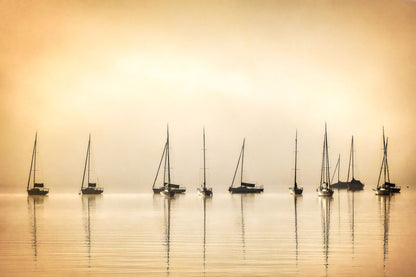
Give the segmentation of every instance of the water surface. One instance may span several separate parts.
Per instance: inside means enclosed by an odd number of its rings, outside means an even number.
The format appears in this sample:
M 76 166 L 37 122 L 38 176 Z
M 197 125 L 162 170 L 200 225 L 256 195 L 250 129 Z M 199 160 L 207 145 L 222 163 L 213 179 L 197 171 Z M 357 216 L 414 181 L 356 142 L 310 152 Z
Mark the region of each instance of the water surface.
M 258 195 L 235 195 L 215 193 L 213 198 L 204 199 L 191 192 L 171 200 L 152 194 L 106 194 L 99 196 L 86 196 L 67 194 L 52 194 L 46 197 L 19 195 L 0 195 L 0 267 L 3 274 L 31 276 L 81 275 L 204 276 L 312 276 L 412 276 L 416 253 L 416 208 L 414 204 L 415 192 L 406 190 L 400 194 L 389 197 L 377 197 L 370 191 L 353 192 L 336 191 L 332 199 L 318 198 L 315 193 L 307 192 L 301 197 L 294 197 L 286 193 L 266 193 Z

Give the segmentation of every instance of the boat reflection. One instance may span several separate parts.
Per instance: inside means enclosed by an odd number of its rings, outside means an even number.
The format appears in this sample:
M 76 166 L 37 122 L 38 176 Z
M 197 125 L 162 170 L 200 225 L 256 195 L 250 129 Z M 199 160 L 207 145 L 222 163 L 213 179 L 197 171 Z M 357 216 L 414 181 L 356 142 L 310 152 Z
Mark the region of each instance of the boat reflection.
M 325 264 L 325 276 L 328 276 L 328 270 L 329 264 L 328 259 L 329 247 L 329 243 L 330 221 L 330 215 L 331 211 L 330 207 L 332 199 L 333 198 L 320 198 L 321 210 L 322 233 L 323 241 L 323 251 L 325 259 L 324 266 Z
M 164 201 L 164 211 L 165 221 L 164 219 L 165 225 L 165 235 L 166 241 L 165 239 L 166 251 L 166 260 L 167 258 L 166 264 L 166 268 L 167 276 L 169 276 L 170 270 L 170 221 L 171 217 L 170 213 L 171 209 L 171 201 L 173 201 L 174 200 L 168 197 L 163 199 Z
M 241 197 L 240 202 L 241 220 L 241 234 L 242 246 L 242 250 L 244 261 L 246 258 L 245 239 L 245 229 L 244 212 L 244 201 L 245 197 L 249 196 L 250 195 L 246 195 L 242 194 Z
M 212 198 L 202 197 L 203 201 L 203 216 L 204 214 L 203 220 L 204 218 L 203 227 L 203 271 L 205 277 L 206 269 L 206 207 L 207 201 L 210 201 L 211 199 Z
M 91 213 L 96 210 L 96 200 L 102 198 L 102 195 L 92 195 L 84 194 L 86 195 L 82 195 L 82 204 L 84 216 L 84 229 L 86 234 L 85 239 L 85 244 L 87 245 L 88 253 L 88 267 L 92 266 L 91 265 L 91 249 L 92 245 L 91 224 Z
M 43 206 L 44 201 L 46 197 L 41 195 L 28 195 L 27 200 L 29 214 L 30 212 L 32 215 L 31 233 L 32 237 L 32 245 L 34 252 L 34 261 L 37 261 L 37 254 L 38 256 L 37 247 L 37 214 L 36 207 L 39 206 Z
M 378 199 L 380 203 L 380 216 L 383 223 L 384 230 L 383 231 L 383 268 L 384 276 L 386 276 L 386 263 L 388 259 L 388 243 L 389 229 L 390 209 L 391 195 L 386 195 L 378 198 Z
M 297 205 L 298 197 L 299 197 L 302 195 L 298 196 L 295 195 L 294 198 L 294 212 L 295 218 L 294 216 L 295 233 L 295 242 L 296 264 L 296 268 L 298 265 L 298 235 L 297 218 Z
M 350 217 L 351 233 L 351 237 L 352 255 L 352 259 L 354 259 L 355 245 L 355 194 L 354 190 L 349 190 L 348 193 L 348 198 Z

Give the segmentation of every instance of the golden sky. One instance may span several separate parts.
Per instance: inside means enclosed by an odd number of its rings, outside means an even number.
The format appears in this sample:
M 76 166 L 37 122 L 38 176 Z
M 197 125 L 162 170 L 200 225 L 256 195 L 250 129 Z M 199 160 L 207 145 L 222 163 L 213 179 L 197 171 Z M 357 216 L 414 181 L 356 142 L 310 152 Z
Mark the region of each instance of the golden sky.
M 219 191 L 225 191 L 231 182 L 243 137 L 246 137 L 246 180 L 256 182 L 269 190 L 285 189 L 292 184 L 294 139 L 296 128 L 299 133 L 299 180 L 306 190 L 313 190 L 319 183 L 324 122 L 328 123 L 330 161 L 333 169 L 339 152 L 341 156 L 341 178 L 346 179 L 350 138 L 355 135 L 357 175 L 369 189 L 375 186 L 381 161 L 381 134 L 383 124 L 389 139 L 389 159 L 392 181 L 404 186 L 411 185 L 415 179 L 416 147 L 416 1 L 279 1 L 1 1 L 0 9 L 0 186 L 8 191 L 23 192 L 27 181 L 34 135 L 38 130 L 40 177 L 52 191 L 77 192 L 81 181 L 88 134 L 92 133 L 95 172 L 106 191 L 149 191 L 164 144 L 166 123 L 171 126 L 173 181 L 189 187 L 192 192 L 200 182 L 202 159 L 202 126 L 206 127 L 208 152 L 209 182 Z

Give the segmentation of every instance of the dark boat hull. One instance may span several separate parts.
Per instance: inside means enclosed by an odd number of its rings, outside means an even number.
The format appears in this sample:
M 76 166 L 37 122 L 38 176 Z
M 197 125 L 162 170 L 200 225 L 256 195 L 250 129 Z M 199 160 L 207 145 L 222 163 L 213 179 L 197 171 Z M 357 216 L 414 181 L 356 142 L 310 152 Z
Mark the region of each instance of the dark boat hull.
M 323 197 L 332 197 L 332 196 L 334 192 L 331 188 L 325 189 L 327 188 L 321 188 L 323 189 L 318 188 L 317 191 L 318 196 Z
M 165 188 L 164 187 L 161 187 L 157 188 L 153 188 L 153 192 L 156 194 L 158 194 L 162 192 L 162 190 L 163 192 Z
M 239 187 L 229 187 L 229 192 L 235 194 L 233 193 L 240 194 L 259 193 L 260 193 L 264 191 L 264 189 L 263 188 L 249 187 L 241 186 Z
M 81 190 L 82 194 L 101 194 L 103 193 L 103 189 L 101 188 L 96 188 L 98 187 L 92 188 L 93 187 L 89 187 L 85 188 L 82 188 Z
M 351 181 L 347 183 L 348 185 L 347 184 L 347 189 L 352 191 L 363 190 L 364 188 L 364 184 L 362 183 L 358 180 L 352 179 Z
M 300 187 L 296 188 L 293 187 L 289 188 L 291 194 L 296 195 L 302 195 L 303 192 L 303 188 L 298 188 Z
M 199 188 L 197 189 L 199 193 L 200 195 L 201 193 L 201 195 L 209 197 L 213 195 L 212 188 Z
M 339 181 L 339 182 L 332 184 L 329 186 L 331 189 L 346 189 L 348 188 L 348 184 L 350 183 L 346 182 Z
M 50 189 L 42 189 L 36 188 L 32 188 L 27 190 L 29 196 L 30 195 L 44 195 L 48 194 L 49 190 Z
M 186 188 L 182 187 L 178 187 L 180 188 L 171 188 L 171 191 L 176 194 L 182 194 L 186 192 Z M 159 194 L 165 190 L 165 187 L 160 187 L 158 188 L 153 188 L 154 195 L 155 194 Z

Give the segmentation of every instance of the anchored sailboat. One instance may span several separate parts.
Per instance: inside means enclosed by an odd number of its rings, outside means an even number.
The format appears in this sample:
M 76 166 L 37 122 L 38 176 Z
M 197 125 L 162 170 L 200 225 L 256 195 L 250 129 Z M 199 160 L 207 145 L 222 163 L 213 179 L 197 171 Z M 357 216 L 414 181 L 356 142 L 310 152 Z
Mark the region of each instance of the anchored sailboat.
M 303 187 L 298 187 L 297 182 L 297 132 L 296 130 L 295 147 L 295 164 L 294 183 L 294 187 L 289 188 L 291 194 L 296 195 L 301 195 L 303 191 Z
M 44 183 L 37 183 L 36 180 L 36 168 L 37 148 L 37 133 L 36 131 L 35 138 L 34 146 L 33 150 L 31 162 L 29 176 L 27 186 L 27 191 L 29 195 L 46 195 L 49 191 L 49 189 L 44 187 Z M 33 170 L 33 185 L 34 186 L 30 187 L 31 181 L 30 183 L 32 172 L 32 168 Z
M 322 166 L 321 167 L 321 175 L 319 187 L 316 190 L 318 194 L 318 196 L 327 196 L 332 197 L 333 193 L 333 191 L 329 186 L 330 179 L 329 164 L 328 146 L 327 135 L 327 126 L 325 123 L 325 132 L 323 146 Z
M 229 192 L 234 193 L 259 193 L 264 191 L 263 187 L 257 187 L 254 185 L 256 184 L 243 182 L 243 173 L 244 169 L 243 166 L 244 158 L 245 144 L 245 140 L 244 138 L 242 147 L 234 175 L 231 186 L 229 188 Z M 233 187 L 233 186 L 239 166 L 241 160 L 241 182 L 239 187 Z
M 159 193 L 163 195 L 172 197 L 174 194 L 179 193 L 183 193 L 187 190 L 186 189 L 185 187 L 180 187 L 179 185 L 173 184 L 171 183 L 170 168 L 170 164 L 169 141 L 169 130 L 167 127 L 167 139 L 165 145 L 160 162 L 158 168 L 153 184 L 152 188 L 154 193 Z M 162 162 L 164 162 L 164 164 L 163 185 L 159 187 L 156 187 L 156 183 L 159 173 Z
M 339 155 L 336 166 L 335 167 L 333 175 L 332 175 L 330 188 L 335 189 L 335 188 L 340 189 L 346 189 L 347 187 L 347 182 L 340 181 L 340 155 Z M 336 173 L 338 173 L 338 179 L 337 183 L 332 183 L 332 182 L 334 178 Z
M 354 139 L 352 135 L 350 152 L 349 165 L 347 177 L 347 184 L 348 190 L 363 190 L 364 186 L 364 184 L 360 181 L 355 179 L 354 176 Z M 350 171 L 351 169 L 351 179 L 349 182 Z
M 377 188 L 376 186 L 375 193 L 377 195 L 388 195 L 391 193 L 400 192 L 400 187 L 396 187 L 395 184 L 390 182 L 390 178 L 388 166 L 387 152 L 388 146 L 388 137 L 386 141 L 384 131 L 384 126 L 383 128 L 383 158 L 378 179 Z M 382 173 L 383 173 L 384 178 L 384 182 L 380 184 L 380 181 Z
M 207 188 L 206 185 L 206 166 L 205 149 L 206 151 L 205 144 L 205 127 L 203 130 L 203 162 L 204 166 L 203 171 L 204 169 L 203 176 L 203 183 L 200 188 L 197 189 L 200 194 L 204 196 L 211 196 L 213 195 L 212 188 Z
M 97 187 L 97 183 L 94 183 L 90 182 L 90 177 L 91 157 L 91 135 L 89 135 L 89 139 L 88 143 L 87 150 L 86 158 L 84 168 L 81 189 L 82 194 L 99 194 L 103 193 L 103 188 L 99 187 Z M 87 172 L 87 186 L 84 186 L 85 176 Z

